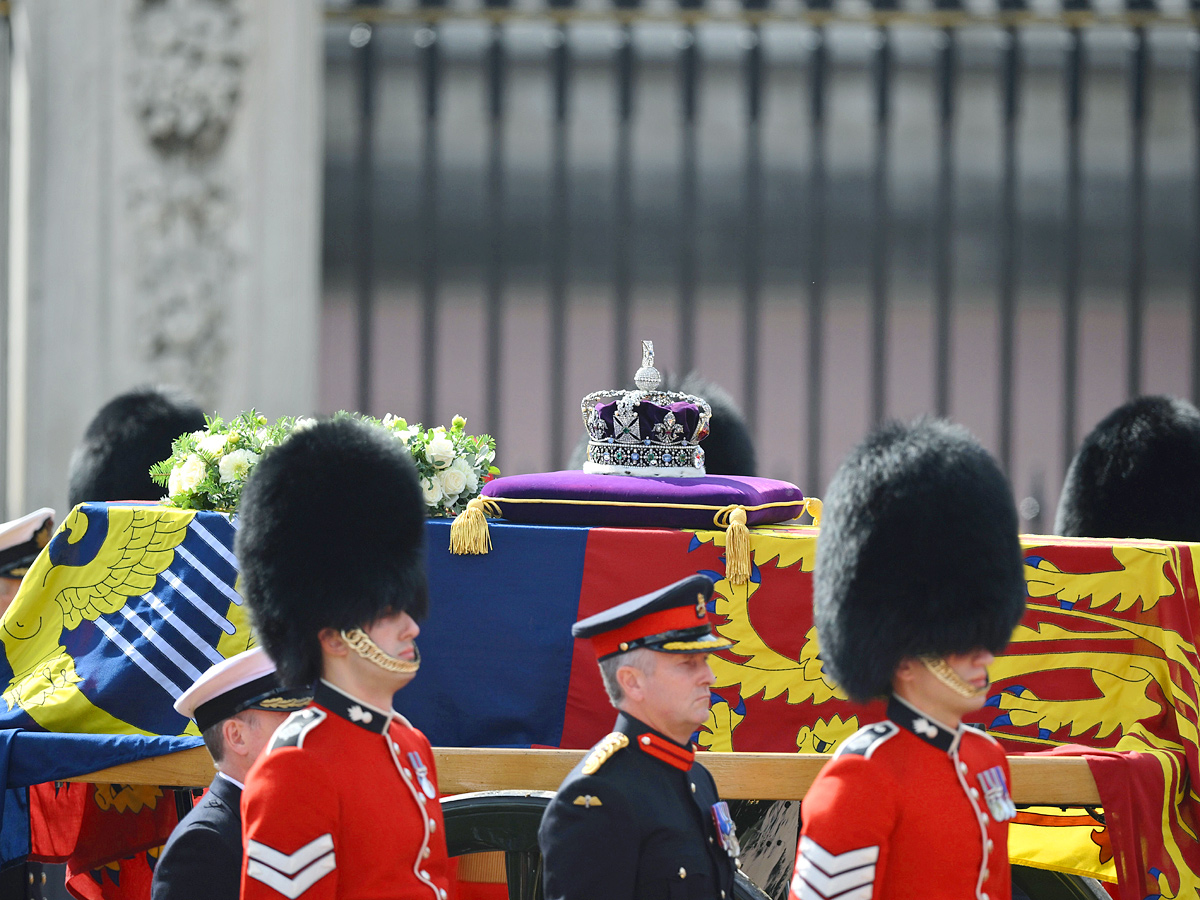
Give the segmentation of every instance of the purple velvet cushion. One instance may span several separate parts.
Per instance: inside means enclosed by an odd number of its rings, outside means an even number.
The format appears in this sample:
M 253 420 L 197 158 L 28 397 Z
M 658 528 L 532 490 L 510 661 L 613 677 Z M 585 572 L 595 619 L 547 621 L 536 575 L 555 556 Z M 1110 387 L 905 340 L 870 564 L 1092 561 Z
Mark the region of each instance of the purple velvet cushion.
M 714 513 L 730 504 L 747 507 L 747 525 L 778 523 L 802 514 L 804 496 L 798 487 L 787 482 L 766 478 L 716 475 L 692 478 L 655 478 L 587 473 L 572 470 L 497 478 L 484 487 L 482 494 L 498 503 L 504 520 L 519 523 L 591 526 L 652 527 L 704 529 L 725 528 L 714 523 Z M 668 503 L 703 508 L 687 509 L 630 505 L 641 503 Z M 592 506 L 559 502 L 566 500 L 599 501 Z M 750 507 L 785 501 L 786 505 L 755 510 Z M 507 500 L 538 500 L 543 502 L 503 502 Z

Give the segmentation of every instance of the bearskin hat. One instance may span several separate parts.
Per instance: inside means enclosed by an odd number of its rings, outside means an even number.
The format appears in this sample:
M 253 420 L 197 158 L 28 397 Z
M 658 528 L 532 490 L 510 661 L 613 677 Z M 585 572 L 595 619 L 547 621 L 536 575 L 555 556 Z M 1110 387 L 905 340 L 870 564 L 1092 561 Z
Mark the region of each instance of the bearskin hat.
M 99 410 L 89 424 L 81 442 L 73 453 L 69 469 L 69 504 L 73 507 L 83 502 L 135 500 L 157 501 L 163 497 L 164 489 L 153 481 L 149 474 L 151 466 L 171 456 L 173 441 L 183 434 L 205 428 L 205 417 L 200 407 L 189 397 L 178 389 L 141 387 L 116 396 Z
M 983 647 L 997 653 L 1006 646 L 1025 609 L 1026 593 L 1016 511 L 1009 484 L 995 462 L 965 429 L 940 420 L 922 419 L 910 425 L 894 423 L 881 427 L 851 452 L 836 472 L 826 492 L 815 570 L 814 617 L 825 671 L 855 700 L 866 701 L 890 692 L 894 670 L 904 657 L 942 656 Z
M 1068 469 L 1057 512 L 1055 531 L 1066 536 L 1121 538 L 1153 538 L 1162 540 L 1200 542 L 1200 411 L 1188 401 L 1161 396 L 1147 396 L 1130 401 L 1113 411 L 1087 435 Z
M 756 450 L 746 421 L 732 398 L 722 387 L 692 372 L 681 379 L 677 373 L 666 372 L 659 390 L 690 394 L 706 400 L 711 408 L 710 433 L 699 443 L 705 454 L 705 472 L 709 475 L 757 476 Z M 586 459 L 589 436 L 586 431 L 572 452 L 567 469 L 581 469 Z M 634 385 L 629 383 L 628 388 L 633 389 Z
M 247 481 L 239 508 L 240 523 L 234 548 L 241 567 L 241 589 L 259 639 L 278 668 L 282 684 L 309 685 L 320 675 L 321 655 L 318 633 L 323 629 L 347 630 L 368 625 L 383 615 L 403 610 L 419 620 L 428 611 L 424 558 L 424 502 L 415 467 L 398 442 L 379 429 L 344 415 L 297 432 L 264 456 Z

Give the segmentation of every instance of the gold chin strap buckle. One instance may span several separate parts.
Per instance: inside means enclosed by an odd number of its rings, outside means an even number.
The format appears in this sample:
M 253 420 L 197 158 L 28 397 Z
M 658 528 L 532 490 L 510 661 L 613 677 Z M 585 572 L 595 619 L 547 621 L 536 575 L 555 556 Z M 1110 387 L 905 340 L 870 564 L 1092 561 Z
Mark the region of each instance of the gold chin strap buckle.
M 962 679 L 942 657 L 924 657 L 920 657 L 923 665 L 943 684 L 964 698 L 973 698 L 987 692 L 988 685 L 977 688 Z
M 396 658 L 386 653 L 361 629 L 356 628 L 348 631 L 344 630 L 340 632 L 342 638 L 352 650 L 362 657 L 377 665 L 387 671 L 402 674 L 412 674 L 418 671 L 420 664 L 419 650 L 414 646 L 415 657 L 412 661 Z

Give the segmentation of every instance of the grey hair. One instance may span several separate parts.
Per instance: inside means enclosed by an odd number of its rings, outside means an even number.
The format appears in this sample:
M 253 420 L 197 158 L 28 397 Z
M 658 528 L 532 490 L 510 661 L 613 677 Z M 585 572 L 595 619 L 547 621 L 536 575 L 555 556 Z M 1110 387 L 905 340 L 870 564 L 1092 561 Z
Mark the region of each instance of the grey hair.
M 599 667 L 604 687 L 613 706 L 620 709 L 625 699 L 625 694 L 617 678 L 617 670 L 627 665 L 647 674 L 652 674 L 658 664 L 657 651 L 644 647 L 611 656 L 599 661 Z

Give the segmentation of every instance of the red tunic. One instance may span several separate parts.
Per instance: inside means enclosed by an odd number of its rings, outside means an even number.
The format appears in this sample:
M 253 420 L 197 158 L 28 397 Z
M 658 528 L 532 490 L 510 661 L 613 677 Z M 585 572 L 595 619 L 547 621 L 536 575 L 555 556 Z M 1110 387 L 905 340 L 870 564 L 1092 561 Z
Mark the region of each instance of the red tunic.
M 308 900 L 383 900 L 446 900 L 448 891 L 447 854 L 432 751 L 426 737 L 393 711 L 382 711 L 320 682 L 312 705 L 288 718 L 249 773 L 242 801 L 245 857 L 241 880 L 242 900 L 277 900 L 281 897 Z
M 950 731 L 894 697 L 888 707 L 889 720 L 865 727 L 841 745 L 804 798 L 801 809 L 803 824 L 789 900 L 911 900 L 1009 900 L 1011 893 L 1007 842 L 1008 822 L 1016 813 L 1008 790 L 1009 770 L 1004 752 L 993 738 L 969 725 Z

